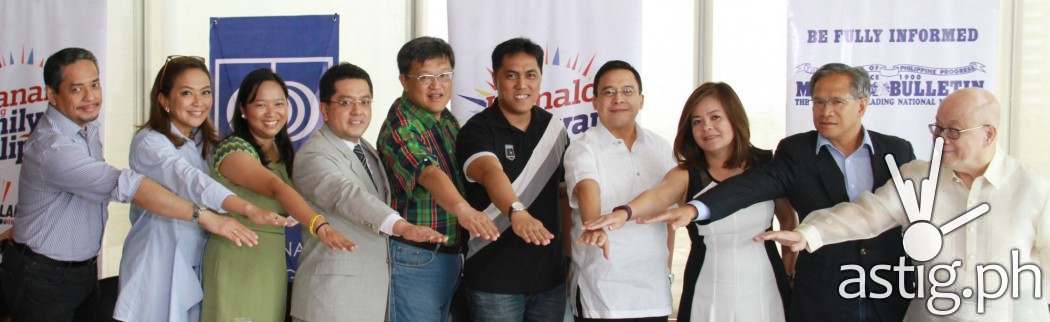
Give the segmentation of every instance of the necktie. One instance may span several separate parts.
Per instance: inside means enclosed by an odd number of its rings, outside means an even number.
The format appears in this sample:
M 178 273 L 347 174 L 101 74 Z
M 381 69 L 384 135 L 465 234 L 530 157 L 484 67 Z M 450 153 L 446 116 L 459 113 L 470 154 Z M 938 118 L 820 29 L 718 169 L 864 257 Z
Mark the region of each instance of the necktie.
M 353 149 L 353 151 L 360 161 L 364 167 L 369 178 L 372 183 L 375 190 L 378 191 L 378 187 L 375 182 L 372 174 L 368 165 L 367 159 L 365 154 L 361 145 L 356 145 Z

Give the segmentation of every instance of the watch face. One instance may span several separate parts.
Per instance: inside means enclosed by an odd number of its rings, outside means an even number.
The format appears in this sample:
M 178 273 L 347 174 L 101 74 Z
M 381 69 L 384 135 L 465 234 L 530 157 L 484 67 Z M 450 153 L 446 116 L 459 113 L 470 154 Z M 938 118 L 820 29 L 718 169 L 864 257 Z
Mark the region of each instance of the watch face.
M 525 206 L 522 203 L 518 202 L 513 202 L 511 206 L 511 211 L 519 211 L 526 210 Z

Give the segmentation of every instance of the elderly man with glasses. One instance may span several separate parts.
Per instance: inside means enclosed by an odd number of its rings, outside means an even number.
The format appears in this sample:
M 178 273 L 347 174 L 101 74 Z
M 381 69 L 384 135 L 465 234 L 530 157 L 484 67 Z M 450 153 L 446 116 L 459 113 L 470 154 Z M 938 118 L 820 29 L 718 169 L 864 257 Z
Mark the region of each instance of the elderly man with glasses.
M 866 192 L 855 201 L 811 213 L 796 230 L 764 233 L 759 239 L 780 241 L 796 250 L 815 251 L 826 245 L 868 237 L 899 226 L 905 227 L 904 242 L 909 255 L 924 266 L 927 273 L 920 277 L 919 291 L 927 296 L 913 299 L 905 316 L 905 321 L 1050 321 L 1043 293 L 1047 284 L 1039 268 L 1031 263 L 1048 263 L 1050 259 L 1050 182 L 997 148 L 1000 104 L 991 93 L 983 89 L 963 89 L 950 94 L 942 103 L 930 128 L 936 140 L 932 162 L 916 160 L 894 169 L 893 185 L 887 184 L 872 193 Z M 928 191 L 916 186 L 934 184 Z M 914 193 L 924 190 L 917 200 Z M 939 265 L 950 270 L 936 270 Z

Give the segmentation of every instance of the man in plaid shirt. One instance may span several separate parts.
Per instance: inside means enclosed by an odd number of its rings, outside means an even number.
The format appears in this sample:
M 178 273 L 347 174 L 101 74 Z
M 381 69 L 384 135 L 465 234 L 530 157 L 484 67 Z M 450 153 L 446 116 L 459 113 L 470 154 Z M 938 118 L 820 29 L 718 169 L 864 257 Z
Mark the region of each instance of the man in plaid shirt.
M 391 206 L 413 224 L 428 226 L 448 237 L 446 243 L 438 244 L 412 242 L 398 237 L 392 237 L 389 248 L 391 265 L 391 283 L 388 312 L 392 322 L 417 321 L 446 321 L 463 263 L 462 255 L 468 236 L 463 235 L 463 229 L 474 237 L 495 240 L 500 234 L 490 218 L 472 208 L 462 196 L 463 174 L 455 159 L 455 140 L 460 126 L 445 106 L 450 102 L 454 57 L 451 47 L 443 40 L 431 37 L 420 37 L 407 42 L 399 51 L 397 61 L 404 94 L 393 103 L 383 124 L 377 142 L 378 150 L 385 164 L 391 187 Z

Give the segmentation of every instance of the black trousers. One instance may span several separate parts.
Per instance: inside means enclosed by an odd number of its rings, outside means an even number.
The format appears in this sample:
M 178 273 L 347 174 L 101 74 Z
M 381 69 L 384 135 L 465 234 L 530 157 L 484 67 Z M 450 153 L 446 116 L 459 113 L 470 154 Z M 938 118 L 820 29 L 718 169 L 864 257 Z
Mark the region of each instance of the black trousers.
M 8 241 L 3 244 L 3 257 L 0 266 L 0 277 L 6 302 L 15 322 L 27 321 L 98 321 L 96 314 L 99 303 L 97 272 L 97 265 L 94 260 L 78 263 L 63 263 L 47 259 L 23 246 L 19 247 Z

